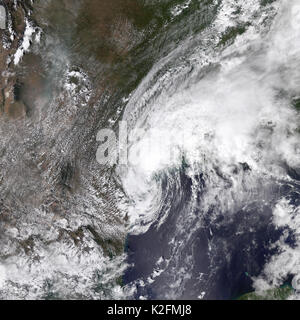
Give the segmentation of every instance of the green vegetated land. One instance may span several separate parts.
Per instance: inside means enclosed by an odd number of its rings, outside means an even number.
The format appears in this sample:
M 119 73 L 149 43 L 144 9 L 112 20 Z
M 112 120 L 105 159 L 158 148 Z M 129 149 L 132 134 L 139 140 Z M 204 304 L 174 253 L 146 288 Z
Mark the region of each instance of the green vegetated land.
M 294 290 L 291 286 L 287 285 L 277 288 L 268 290 L 262 295 L 260 295 L 255 292 L 247 293 L 239 297 L 237 300 L 286 300 L 293 294 Z

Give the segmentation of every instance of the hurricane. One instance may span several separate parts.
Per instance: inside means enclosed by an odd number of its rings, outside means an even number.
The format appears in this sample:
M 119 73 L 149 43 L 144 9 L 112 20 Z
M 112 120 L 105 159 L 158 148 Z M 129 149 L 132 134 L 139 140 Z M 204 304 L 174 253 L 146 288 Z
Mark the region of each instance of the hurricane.
M 299 240 L 297 236 L 299 205 L 299 114 L 295 104 L 299 98 L 300 76 L 299 71 L 299 14 L 297 1 L 277 1 L 272 9 L 260 10 L 259 1 L 223 1 L 212 23 L 195 37 L 186 39 L 165 57 L 157 62 L 135 91 L 127 104 L 123 120 L 130 123 L 129 146 L 129 164 L 121 176 L 126 193 L 131 201 L 129 205 L 129 217 L 133 236 L 129 243 L 133 246 L 132 260 L 138 259 L 128 277 L 138 287 L 136 295 L 146 298 L 175 299 L 205 297 L 230 298 L 247 286 L 247 278 L 243 273 L 253 274 L 254 287 L 262 291 L 281 284 L 288 276 L 299 272 Z M 247 25 L 246 30 L 224 49 L 220 45 L 221 39 L 216 36 L 232 25 L 233 17 Z M 293 242 L 287 241 L 293 235 Z M 273 249 L 275 253 L 268 259 Z M 228 267 L 229 274 L 224 273 Z M 263 270 L 258 273 L 263 264 Z
M 0 0 L 0 300 L 299 300 L 300 275 L 300 0 Z M 118 310 L 116 303 L 111 312 Z

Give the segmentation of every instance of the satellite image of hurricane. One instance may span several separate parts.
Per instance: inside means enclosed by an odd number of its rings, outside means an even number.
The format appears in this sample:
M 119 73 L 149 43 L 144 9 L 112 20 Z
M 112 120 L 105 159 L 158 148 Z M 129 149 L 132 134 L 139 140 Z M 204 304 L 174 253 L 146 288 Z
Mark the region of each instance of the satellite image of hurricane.
M 300 300 L 300 0 L 0 0 L 0 300 Z

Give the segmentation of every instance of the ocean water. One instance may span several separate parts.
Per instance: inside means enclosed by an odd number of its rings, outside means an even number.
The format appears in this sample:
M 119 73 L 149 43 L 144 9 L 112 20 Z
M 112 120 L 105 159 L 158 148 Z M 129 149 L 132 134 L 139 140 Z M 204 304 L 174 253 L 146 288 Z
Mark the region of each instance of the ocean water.
M 297 0 L 100 0 L 25 0 L 22 4 L 5 1 L 8 7 L 7 28 L 1 34 L 0 66 L 4 69 L 0 83 L 3 94 L 0 122 L 0 173 L 1 213 L 0 298 L 19 299 L 233 299 L 254 289 L 258 294 L 289 282 L 300 273 L 299 202 L 300 180 L 299 135 L 300 64 L 299 40 L 300 36 L 300 7 Z M 103 127 L 118 132 L 120 121 L 126 122 L 128 129 L 128 162 L 112 166 L 101 166 L 96 160 L 97 134 Z M 299 299 L 296 291 L 290 298 Z
M 123 119 L 130 123 L 130 163 L 121 177 L 126 193 L 132 201 L 128 208 L 131 230 L 127 243 L 130 267 L 125 275 L 125 283 L 133 288 L 135 298 L 146 299 L 231 299 L 254 289 L 260 292 L 283 284 L 291 274 L 297 275 L 299 267 L 297 228 L 297 217 L 299 209 L 299 115 L 295 103 L 299 96 L 299 49 L 297 44 L 300 36 L 298 5 L 296 1 L 276 1 L 269 3 L 258 1 L 223 1 L 209 3 L 215 14 L 209 24 L 196 34 L 187 37 L 165 56 L 156 63 L 134 92 L 126 107 Z

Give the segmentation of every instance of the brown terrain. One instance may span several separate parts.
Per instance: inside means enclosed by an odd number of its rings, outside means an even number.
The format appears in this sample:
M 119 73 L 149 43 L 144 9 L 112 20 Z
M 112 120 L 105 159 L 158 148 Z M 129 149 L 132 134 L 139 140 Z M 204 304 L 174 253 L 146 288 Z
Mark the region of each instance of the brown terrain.
M 146 14 L 144 9 L 137 0 L 127 0 L 101 1 L 101 6 L 97 0 L 62 0 L 42 1 L 36 0 L 34 7 L 34 19 L 45 31 L 60 40 L 71 53 L 76 55 L 79 60 L 86 62 L 107 64 L 110 66 L 124 58 L 141 37 L 139 30 L 146 21 Z M 5 71 L 0 80 L 0 92 L 1 112 L 13 119 L 24 117 L 31 108 L 29 100 L 32 101 L 42 93 L 44 75 L 41 58 L 36 55 L 25 56 L 21 65 L 21 74 L 19 78 L 20 67 L 17 71 L 12 62 L 7 63 L 9 56 L 13 57 L 23 36 L 25 28 L 24 18 L 28 9 L 27 1 L 19 2 L 15 11 L 10 0 L 3 1 L 11 14 L 12 26 L 16 36 L 8 49 L 0 48 L 0 69 Z M 8 30 L 0 32 L 0 41 L 10 36 Z
M 35 0 L 32 8 L 29 1 L 17 1 L 16 8 L 11 0 L 3 0 L 9 12 L 8 20 L 12 27 L 0 31 L 0 128 L 2 136 L 0 151 L 0 202 L 1 240 L 2 246 L 0 260 L 8 263 L 14 259 L 25 257 L 37 263 L 42 260 L 41 256 L 46 254 L 55 243 L 68 243 L 79 255 L 95 250 L 88 244 L 91 238 L 93 243 L 102 250 L 104 256 L 113 256 L 122 254 L 126 233 L 125 229 L 126 217 L 120 215 L 118 205 L 122 191 L 111 175 L 111 170 L 105 170 L 96 163 L 96 134 L 115 111 L 107 107 L 104 102 L 108 95 L 118 91 L 119 77 L 117 67 L 131 58 L 130 53 L 143 37 L 143 30 L 148 20 L 145 9 L 138 0 L 101 0 L 101 6 L 97 0 Z M 35 34 L 29 51 L 25 53 L 19 64 L 14 66 L 14 56 L 23 41 L 26 18 L 37 30 L 42 29 L 40 43 L 35 42 Z M 69 92 L 65 85 L 66 81 L 69 85 L 75 85 L 75 91 Z M 15 228 L 19 235 L 17 239 L 8 233 Z M 88 84 L 77 75 L 77 73 L 86 75 Z M 61 221 L 67 221 L 68 228 L 61 227 Z M 71 72 L 76 74 L 66 80 L 66 74 Z M 80 92 L 90 92 L 87 98 Z M 39 212 L 45 212 L 47 216 L 41 216 Z M 14 39 L 10 41 L 13 32 Z
M 20 101 L 16 101 L 14 94 L 14 90 L 17 82 L 11 62 L 9 65 L 8 60 L 9 56 L 13 56 L 17 50 L 19 42 L 22 38 L 23 34 L 25 30 L 25 12 L 23 6 L 18 6 L 16 10 L 13 9 L 13 5 L 11 1 L 7 0 L 3 2 L 12 14 L 11 18 L 13 30 L 15 31 L 15 39 L 11 42 L 10 47 L 6 49 L 2 46 L 0 46 L 0 70 L 2 71 L 0 81 L 0 107 L 1 113 L 11 118 L 16 118 L 24 115 L 25 111 L 25 107 Z M 0 30 L 0 43 L 4 40 L 9 39 L 10 35 L 8 30 Z

